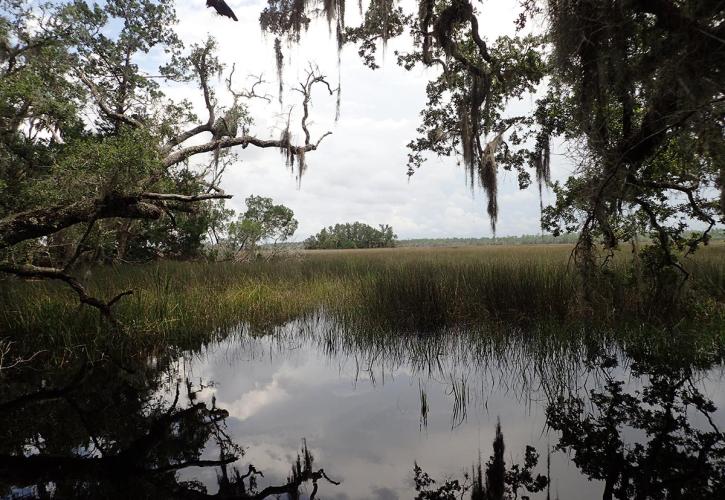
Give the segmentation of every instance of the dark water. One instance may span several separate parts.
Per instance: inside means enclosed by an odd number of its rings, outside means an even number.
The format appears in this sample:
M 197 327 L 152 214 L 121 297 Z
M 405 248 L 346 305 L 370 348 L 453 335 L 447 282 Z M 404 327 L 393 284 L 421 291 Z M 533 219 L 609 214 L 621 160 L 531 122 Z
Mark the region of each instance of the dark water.
M 523 465 L 526 445 L 534 447 L 540 458 L 531 472 L 549 477 L 549 486 L 535 493 L 519 488 L 517 497 L 575 499 L 608 498 L 725 498 L 725 396 L 721 362 L 714 350 L 674 348 L 661 355 L 652 347 L 627 347 L 609 340 L 583 335 L 554 341 L 523 332 L 491 337 L 460 332 L 437 335 L 381 335 L 362 332 L 350 333 L 320 321 L 306 324 L 295 323 L 260 337 L 241 331 L 213 345 L 169 356 L 120 353 L 92 363 L 70 362 L 60 369 L 28 365 L 3 373 L 0 407 L 0 493 L 6 497 L 173 498 L 243 497 L 234 469 L 245 475 L 251 464 L 265 476 L 257 476 L 257 490 L 289 483 L 291 467 L 305 443 L 314 460 L 310 472 L 322 468 L 338 486 L 319 477 L 317 498 L 415 498 L 413 471 L 415 462 L 437 482 L 430 490 L 451 479 L 470 486 L 472 468 L 482 460 L 484 472 L 499 421 L 504 438 L 506 466 Z M 315 486 L 308 480 L 298 489 L 302 498 L 308 498 Z M 227 461 L 223 468 L 212 462 Z

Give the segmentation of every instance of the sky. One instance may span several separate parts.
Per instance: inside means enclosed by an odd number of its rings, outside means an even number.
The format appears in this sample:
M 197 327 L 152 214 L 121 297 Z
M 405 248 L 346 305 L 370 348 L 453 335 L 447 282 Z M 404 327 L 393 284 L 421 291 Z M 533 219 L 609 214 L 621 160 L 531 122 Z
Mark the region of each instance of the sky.
M 271 103 L 256 100 L 252 107 L 255 123 L 250 132 L 262 138 L 278 137 L 289 105 L 293 105 L 293 136 L 302 142 L 302 132 L 295 117 L 300 108 L 300 95 L 288 89 L 304 77 L 304 68 L 315 63 L 336 87 L 339 70 L 341 82 L 341 115 L 335 123 L 335 97 L 331 97 L 320 87 L 314 92 L 309 123 L 313 141 L 325 132 L 331 131 L 318 150 L 307 155 L 308 167 L 298 187 L 295 173 L 286 168 L 282 157 L 277 151 L 250 147 L 239 151 L 239 162 L 227 167 L 221 187 L 234 198 L 227 205 L 239 212 L 244 211 L 244 199 L 251 194 L 265 196 L 291 208 L 300 226 L 292 239 L 300 241 L 328 225 L 359 221 L 372 225 L 391 224 L 400 238 L 482 237 L 491 236 L 492 232 L 485 208 L 486 198 L 483 192 L 472 193 L 466 182 L 465 173 L 455 158 L 432 158 L 409 179 L 406 175 L 407 143 L 415 137 L 421 110 L 425 104 L 425 86 L 432 73 L 422 68 L 406 71 L 395 64 L 394 50 L 408 48 L 405 39 L 389 42 L 379 70 L 373 71 L 363 65 L 354 46 L 344 48 L 338 67 L 336 42 L 323 19 L 314 23 L 300 45 L 286 48 L 284 76 L 286 87 L 283 109 L 276 100 L 276 75 L 272 37 L 261 32 L 257 22 L 266 0 L 226 0 L 239 19 L 236 23 L 203 7 L 203 0 L 179 0 L 177 4 L 178 32 L 187 45 L 203 41 L 210 33 L 218 40 L 220 60 L 229 66 L 236 64 L 235 83 L 241 87 L 249 84 L 248 75 L 263 75 L 269 82 L 266 89 L 274 98 Z M 519 191 L 515 174 L 501 170 L 499 174 L 499 214 L 497 236 L 537 234 L 539 230 L 539 204 L 537 188 Z M 513 34 L 518 2 L 506 0 L 484 1 L 480 17 L 482 35 L 490 40 L 502 34 Z M 192 99 L 202 117 L 203 103 L 198 90 L 178 86 L 165 89 L 170 97 Z M 566 178 L 572 167 L 555 145 L 552 157 L 552 178 Z M 529 109 L 533 104 L 533 97 L 528 97 L 512 105 L 512 113 Z M 348 16 L 348 26 L 358 21 L 355 8 Z M 223 103 L 223 82 L 219 80 L 219 96 Z

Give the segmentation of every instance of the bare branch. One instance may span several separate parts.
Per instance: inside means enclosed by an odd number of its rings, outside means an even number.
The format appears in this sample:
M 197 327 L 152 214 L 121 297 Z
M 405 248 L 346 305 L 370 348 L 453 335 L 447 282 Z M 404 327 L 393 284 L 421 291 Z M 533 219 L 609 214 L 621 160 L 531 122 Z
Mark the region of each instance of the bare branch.
M 91 306 L 99 310 L 99 312 L 115 326 L 120 327 L 120 323 L 114 318 L 111 312 L 111 307 L 122 297 L 133 293 L 133 291 L 127 291 L 118 295 L 108 302 L 103 301 L 90 295 L 78 279 L 66 273 L 61 269 L 35 266 L 28 264 L 14 264 L 7 262 L 0 262 L 0 272 L 11 274 L 22 277 L 31 278 L 38 278 L 58 280 L 64 282 L 74 290 L 78 296 L 81 303 Z
M 325 133 L 318 139 L 318 140 L 314 146 L 315 146 L 315 148 L 319 147 L 320 144 L 324 138 L 330 135 L 332 135 L 332 133 L 333 132 L 329 131 Z
M 301 120 L 301 124 L 305 137 L 305 146 L 309 146 L 311 142 L 311 136 L 307 125 L 307 121 L 309 117 L 309 104 L 311 99 L 312 89 L 315 84 L 318 83 L 325 85 L 331 97 L 335 92 L 339 92 L 339 88 L 333 90 L 325 76 L 320 73 L 319 69 L 310 65 L 305 82 L 300 82 L 300 88 L 292 89 L 303 94 L 303 100 L 302 104 L 303 108 L 303 115 Z M 318 142 L 318 144 L 322 139 L 322 137 Z
M 194 127 L 171 138 L 161 149 L 162 154 L 167 154 L 176 146 L 199 134 L 206 132 L 212 132 L 212 127 L 208 122 Z
M 63 269 L 66 273 L 73 266 L 81 254 L 83 250 L 83 245 L 90 234 L 95 224 L 95 219 L 91 219 L 88 223 L 86 230 L 81 238 L 76 245 L 76 248 L 72 257 L 68 261 L 65 265 Z
M 167 201 L 192 202 L 216 199 L 231 199 L 232 195 L 216 193 L 211 193 L 196 195 L 186 195 L 162 193 L 157 193 L 145 192 L 139 196 L 144 199 Z
M 84 83 L 91 93 L 95 101 L 101 109 L 108 117 L 121 121 L 136 128 L 143 128 L 143 124 L 140 122 L 124 114 L 112 110 L 101 94 L 101 93 L 92 81 L 79 69 L 77 69 L 77 74 L 80 80 Z
M 296 492 L 303 483 L 311 480 L 315 486 L 320 479 L 324 479 L 334 485 L 342 484 L 338 481 L 335 481 L 328 477 L 324 471 L 324 469 L 320 469 L 317 471 L 303 471 L 301 475 L 297 478 L 284 485 L 278 486 L 271 486 L 267 487 L 257 494 L 249 498 L 256 500 L 260 500 L 274 495 L 289 494 Z
M 261 95 L 256 93 L 256 87 L 268 83 L 263 79 L 263 75 L 255 76 L 257 75 L 249 75 L 250 77 L 255 79 L 249 90 L 244 90 L 240 92 L 233 91 L 232 84 L 233 77 L 235 70 L 235 64 L 233 64 L 229 75 L 226 80 L 227 89 L 234 98 L 234 103 L 237 104 L 238 100 L 243 98 L 246 99 L 251 99 L 256 98 L 261 99 L 267 102 L 271 102 L 271 96 L 268 94 Z
M 170 154 L 163 160 L 162 165 L 166 168 L 182 162 L 191 157 L 199 154 L 213 151 L 217 149 L 225 149 L 237 146 L 241 146 L 244 148 L 251 145 L 261 148 L 287 148 L 288 146 L 285 142 L 278 139 L 260 139 L 256 137 L 247 135 L 232 138 L 226 137 L 219 140 L 210 141 L 204 144 L 192 146 L 178 150 Z M 308 144 L 304 146 L 290 146 L 296 151 L 308 152 L 317 149 L 317 145 L 313 144 Z M 325 135 L 331 135 L 330 131 Z

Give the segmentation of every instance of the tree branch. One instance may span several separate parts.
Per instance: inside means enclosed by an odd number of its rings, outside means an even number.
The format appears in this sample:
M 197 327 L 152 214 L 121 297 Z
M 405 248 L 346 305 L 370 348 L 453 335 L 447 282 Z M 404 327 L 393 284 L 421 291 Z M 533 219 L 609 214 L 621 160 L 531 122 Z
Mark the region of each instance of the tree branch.
M 109 105 L 105 101 L 100 92 L 92 81 L 79 69 L 77 69 L 77 74 L 80 79 L 90 91 L 95 101 L 103 112 L 105 114 L 109 117 L 123 122 L 135 128 L 143 128 L 143 124 L 137 120 L 130 117 L 121 112 L 113 111 Z
M 251 145 L 261 148 L 287 148 L 289 147 L 285 142 L 278 139 L 260 139 L 256 137 L 247 135 L 231 138 L 227 137 L 217 140 L 213 140 L 201 145 L 190 146 L 176 151 L 166 156 L 162 162 L 163 167 L 168 168 L 174 165 L 182 162 L 191 157 L 199 154 L 213 151 L 217 149 L 226 149 L 237 146 L 241 146 L 244 148 Z M 318 144 L 308 144 L 304 146 L 291 146 L 297 151 L 309 152 L 317 149 Z M 331 131 L 324 135 L 331 135 Z
M 78 279 L 66 273 L 61 269 L 35 266 L 30 264 L 14 264 L 7 262 L 0 262 L 0 272 L 11 274 L 22 277 L 31 278 L 37 278 L 58 280 L 64 282 L 74 290 L 78 296 L 81 303 L 91 306 L 99 310 L 99 312 L 115 326 L 120 327 L 120 323 L 114 318 L 111 312 L 111 307 L 121 298 L 134 292 L 130 290 L 123 292 L 106 303 L 101 300 L 90 295 Z
M 222 193 L 211 193 L 196 195 L 186 195 L 166 193 L 159 193 L 145 192 L 140 195 L 141 198 L 145 199 L 165 201 L 193 202 L 216 199 L 231 199 L 233 195 L 229 195 Z
M 0 219 L 0 249 L 6 248 L 22 241 L 49 235 L 76 224 L 96 220 L 111 218 L 144 219 L 160 219 L 165 213 L 164 200 L 186 203 L 211 199 L 230 198 L 230 195 L 213 193 L 193 196 L 155 193 L 143 193 L 135 195 L 110 194 L 102 199 L 87 199 L 66 205 L 60 205 L 32 210 L 12 215 L 4 219 Z
M 324 471 L 324 469 L 320 469 L 317 471 L 305 471 L 297 478 L 284 485 L 278 486 L 270 486 L 265 488 L 257 494 L 248 498 L 256 500 L 260 500 L 274 495 L 289 494 L 296 492 L 303 483 L 312 480 L 315 485 L 320 479 L 324 479 L 334 485 L 342 484 L 338 481 L 335 481 L 329 478 Z

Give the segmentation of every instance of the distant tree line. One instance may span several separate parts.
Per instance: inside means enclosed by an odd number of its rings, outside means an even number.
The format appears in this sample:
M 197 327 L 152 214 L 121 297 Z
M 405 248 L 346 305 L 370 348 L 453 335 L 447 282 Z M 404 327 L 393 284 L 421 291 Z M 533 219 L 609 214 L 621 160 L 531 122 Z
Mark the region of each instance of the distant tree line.
M 338 224 L 324 228 L 317 234 L 308 238 L 304 242 L 304 249 L 345 249 L 368 248 L 388 248 L 396 246 L 397 236 L 393 231 L 393 228 L 388 225 L 379 225 L 379 229 L 363 223 L 357 222 L 353 223 Z
M 449 237 L 451 238 L 419 238 L 398 240 L 397 246 L 402 247 L 428 247 L 451 246 L 508 245 L 558 244 L 576 244 L 579 238 L 579 233 L 567 233 L 556 236 L 550 234 L 538 235 L 529 235 L 505 236 L 473 238 Z M 725 230 L 719 229 L 713 229 L 710 234 L 711 236 L 710 241 L 721 241 L 725 240 Z M 647 234 L 638 236 L 640 244 L 648 244 L 652 243 L 651 237 Z
M 421 238 L 400 240 L 397 246 L 406 247 L 450 246 L 469 246 L 492 245 L 518 245 L 541 244 L 573 244 L 577 242 L 578 234 L 563 234 L 557 237 L 550 235 L 529 235 L 494 237 L 470 238 L 450 237 L 452 238 Z

